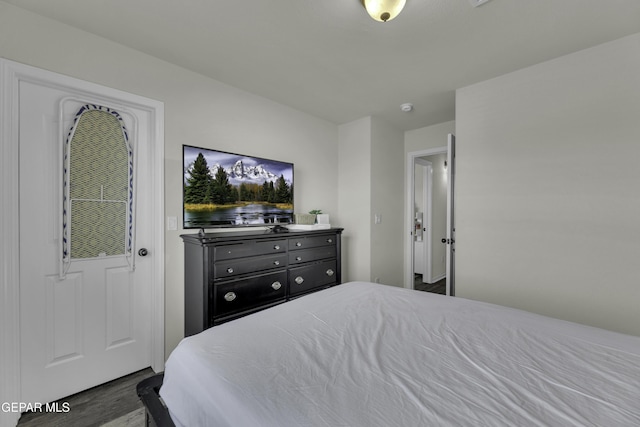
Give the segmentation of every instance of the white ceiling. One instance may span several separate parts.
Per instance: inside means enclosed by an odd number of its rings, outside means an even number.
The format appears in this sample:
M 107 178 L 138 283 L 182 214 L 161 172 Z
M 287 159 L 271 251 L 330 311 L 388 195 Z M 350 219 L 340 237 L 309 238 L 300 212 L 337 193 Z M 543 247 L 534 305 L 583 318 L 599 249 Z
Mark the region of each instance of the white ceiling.
M 8 0 L 4 1 L 106 38 L 223 82 L 339 124 L 370 115 L 382 117 L 401 130 L 414 129 L 454 119 L 455 89 L 640 31 L 640 0 L 492 0 L 474 9 L 471 0 L 409 0 L 400 16 L 387 23 L 374 22 L 357 0 Z M 416 107 L 412 113 L 401 113 L 400 103 L 412 102 Z

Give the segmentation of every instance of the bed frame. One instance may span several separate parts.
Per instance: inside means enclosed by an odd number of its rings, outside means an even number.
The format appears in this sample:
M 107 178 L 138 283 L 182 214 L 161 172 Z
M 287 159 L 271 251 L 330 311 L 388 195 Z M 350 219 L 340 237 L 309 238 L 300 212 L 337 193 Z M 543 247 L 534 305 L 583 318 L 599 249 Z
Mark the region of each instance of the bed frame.
M 159 392 L 163 382 L 164 373 L 159 373 L 138 383 L 136 388 L 137 394 L 145 408 L 145 426 L 166 427 L 175 427 L 168 410 L 161 399 Z

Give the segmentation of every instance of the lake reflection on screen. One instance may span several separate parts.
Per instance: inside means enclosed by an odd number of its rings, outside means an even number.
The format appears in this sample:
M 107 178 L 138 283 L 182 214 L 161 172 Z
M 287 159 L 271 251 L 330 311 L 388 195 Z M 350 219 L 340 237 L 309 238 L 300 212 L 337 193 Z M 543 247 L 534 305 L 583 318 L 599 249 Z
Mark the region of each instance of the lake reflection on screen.
M 205 210 L 189 211 L 185 210 L 184 215 L 184 220 L 185 228 L 194 228 L 212 226 L 222 226 L 227 225 L 231 226 L 252 225 L 280 223 L 287 223 L 291 222 L 292 209 L 281 209 L 275 205 L 267 204 L 250 204 L 244 206 L 224 207 L 220 207 L 214 210 Z

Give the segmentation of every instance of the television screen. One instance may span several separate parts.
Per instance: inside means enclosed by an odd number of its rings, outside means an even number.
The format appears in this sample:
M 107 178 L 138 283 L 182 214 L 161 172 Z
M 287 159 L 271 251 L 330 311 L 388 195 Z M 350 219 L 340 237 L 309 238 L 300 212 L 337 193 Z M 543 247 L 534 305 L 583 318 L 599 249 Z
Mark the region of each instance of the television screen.
M 274 224 L 285 224 L 293 222 L 293 190 L 294 168 L 292 163 L 285 162 L 197 147 L 183 145 L 183 228 L 201 228 L 255 226 Z

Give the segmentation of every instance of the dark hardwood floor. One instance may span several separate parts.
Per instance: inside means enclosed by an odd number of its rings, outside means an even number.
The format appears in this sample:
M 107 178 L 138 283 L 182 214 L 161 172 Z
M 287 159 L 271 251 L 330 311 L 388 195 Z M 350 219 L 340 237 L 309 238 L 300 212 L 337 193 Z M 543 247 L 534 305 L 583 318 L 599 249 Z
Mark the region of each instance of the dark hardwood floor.
M 418 290 L 423 291 L 445 295 L 446 295 L 446 278 L 439 281 L 431 284 L 423 283 L 422 280 L 422 275 L 418 274 L 415 274 L 414 279 L 414 289 Z
M 18 427 L 66 427 L 70 426 L 85 427 L 98 427 L 131 413 L 144 407 L 136 394 L 136 385 L 144 379 L 154 375 L 152 369 L 148 368 L 143 370 L 76 394 L 59 400 L 59 408 L 64 402 L 68 403 L 69 411 L 65 413 L 28 412 L 23 413 L 18 423 Z M 139 425 L 144 426 L 144 417 L 141 424 L 121 423 L 130 426 Z

